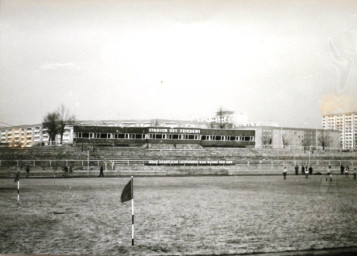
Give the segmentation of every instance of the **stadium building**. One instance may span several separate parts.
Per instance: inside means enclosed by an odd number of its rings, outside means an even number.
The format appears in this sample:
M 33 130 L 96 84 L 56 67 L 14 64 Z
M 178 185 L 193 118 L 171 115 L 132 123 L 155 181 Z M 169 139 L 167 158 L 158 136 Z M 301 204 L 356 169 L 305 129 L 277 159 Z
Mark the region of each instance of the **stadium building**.
M 231 129 L 210 129 L 210 123 L 201 121 L 189 121 L 158 119 L 153 119 L 149 120 L 91 120 L 77 121 L 75 126 L 66 126 L 62 144 L 69 144 L 88 143 L 100 145 L 116 145 L 120 146 L 141 145 L 148 143 L 151 145 L 158 144 L 172 144 L 176 145 L 193 144 L 204 146 L 241 147 L 270 148 L 301 149 L 318 149 L 337 150 L 341 149 L 340 142 L 341 132 L 337 130 L 294 128 L 279 127 L 275 124 L 269 125 L 260 125 L 263 123 L 251 123 Z M 13 147 L 29 147 L 40 144 L 43 145 L 49 145 L 49 135 L 40 123 L 35 125 L 28 125 L 0 128 L 1 140 L 2 145 Z M 55 144 L 60 144 L 60 136 L 57 135 Z M 186 132 L 188 130 L 196 131 L 193 135 Z M 157 128 L 166 129 L 167 133 L 163 130 L 154 130 Z M 178 132 L 169 132 L 174 129 Z M 239 131 L 251 131 L 249 133 Z

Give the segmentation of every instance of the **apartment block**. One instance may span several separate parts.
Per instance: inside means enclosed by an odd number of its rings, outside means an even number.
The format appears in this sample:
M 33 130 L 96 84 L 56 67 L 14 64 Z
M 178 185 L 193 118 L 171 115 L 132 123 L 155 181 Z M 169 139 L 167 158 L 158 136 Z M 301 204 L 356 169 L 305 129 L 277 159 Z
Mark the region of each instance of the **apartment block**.
M 325 129 L 330 129 L 337 130 L 341 132 L 340 137 L 340 142 L 343 150 L 357 150 L 357 112 L 352 112 L 354 113 L 350 113 L 334 114 L 324 115 L 322 119 L 322 127 Z

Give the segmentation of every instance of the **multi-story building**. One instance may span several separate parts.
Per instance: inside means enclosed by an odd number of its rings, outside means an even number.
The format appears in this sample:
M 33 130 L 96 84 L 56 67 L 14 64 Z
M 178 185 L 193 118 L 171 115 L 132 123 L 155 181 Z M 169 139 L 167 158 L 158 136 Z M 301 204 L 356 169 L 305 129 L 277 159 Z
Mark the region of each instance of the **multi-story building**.
M 322 119 L 322 127 L 325 129 L 330 129 L 337 130 L 341 132 L 340 136 L 340 140 L 342 149 L 347 150 L 357 150 L 357 111 L 352 113 L 332 114 L 324 115 Z
M 0 129 L 1 143 L 1 144 L 10 146 L 11 147 L 30 147 L 42 141 L 42 126 L 40 125 L 21 125 L 23 126 L 4 127 Z
M 49 145 L 49 138 L 48 134 L 41 124 L 36 124 L 34 125 L 24 125 L 9 127 L 4 127 L 0 128 L 0 140 L 1 144 L 11 147 L 19 147 L 23 148 L 27 147 L 31 147 L 35 145 L 40 144 Z M 65 126 L 65 132 L 63 135 L 63 139 L 62 144 L 73 143 L 73 127 L 69 126 Z M 56 144 L 60 144 L 60 137 L 58 134 L 56 137 Z

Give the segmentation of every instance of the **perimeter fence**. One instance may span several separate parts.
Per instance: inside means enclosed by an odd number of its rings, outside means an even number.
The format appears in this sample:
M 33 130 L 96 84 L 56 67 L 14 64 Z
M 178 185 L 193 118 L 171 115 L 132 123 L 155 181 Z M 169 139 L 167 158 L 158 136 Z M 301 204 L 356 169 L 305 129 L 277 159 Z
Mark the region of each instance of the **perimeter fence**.
M 220 160 L 169 160 L 150 160 L 128 159 L 115 160 L 105 159 L 76 160 L 72 159 L 60 160 L 55 159 L 53 160 L 0 160 L 0 169 L 15 169 L 19 167 L 22 168 L 28 165 L 28 166 L 44 170 L 54 170 L 61 169 L 65 167 L 70 167 L 74 170 L 85 170 L 98 169 L 102 164 L 106 170 L 114 170 L 118 167 L 123 166 L 153 166 L 151 167 L 160 166 L 209 166 L 238 166 L 242 167 L 245 166 L 249 167 L 266 168 L 284 167 L 282 166 L 292 167 L 296 165 L 301 166 L 312 166 L 314 169 L 321 170 L 329 168 L 336 169 L 342 165 L 351 167 L 350 169 L 357 166 L 357 160 L 336 159 L 330 160 L 319 160 L 315 159 L 307 160 L 296 160 L 292 159 L 288 160 L 256 160 L 248 159 Z

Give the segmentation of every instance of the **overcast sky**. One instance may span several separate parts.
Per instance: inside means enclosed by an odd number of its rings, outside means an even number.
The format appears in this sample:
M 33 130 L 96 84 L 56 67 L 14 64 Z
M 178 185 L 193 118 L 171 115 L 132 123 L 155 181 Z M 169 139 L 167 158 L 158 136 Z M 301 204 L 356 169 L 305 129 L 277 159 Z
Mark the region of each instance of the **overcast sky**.
M 97 0 L 69 1 L 43 0 L 0 0 L 0 122 L 14 125 L 40 123 L 46 113 L 54 111 L 63 103 L 77 119 L 147 119 L 158 118 L 187 120 L 200 117 L 211 116 L 220 108 L 247 114 L 250 121 L 275 121 L 284 126 L 314 128 L 320 126 L 322 113 L 348 111 L 357 111 L 357 1 L 335 0 L 314 1 L 310 0 L 288 1 L 210 0 L 202 1 L 132 0 L 124 1 Z

